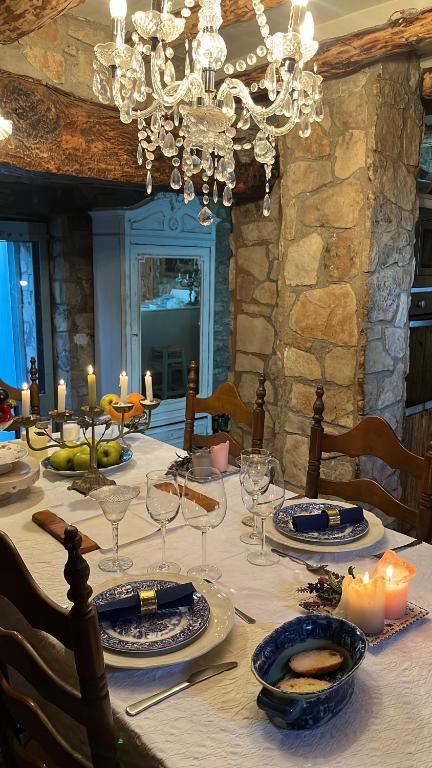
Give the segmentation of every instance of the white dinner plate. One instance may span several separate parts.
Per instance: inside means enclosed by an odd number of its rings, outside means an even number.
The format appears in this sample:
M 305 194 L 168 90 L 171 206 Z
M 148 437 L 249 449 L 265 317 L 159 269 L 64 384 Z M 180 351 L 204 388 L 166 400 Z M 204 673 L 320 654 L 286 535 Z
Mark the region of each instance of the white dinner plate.
M 325 552 L 330 553 L 363 550 L 377 543 L 383 536 L 385 532 L 382 521 L 370 511 L 364 509 L 364 515 L 369 525 L 369 531 L 361 539 L 341 545 L 333 545 L 307 544 L 285 536 L 276 529 L 271 518 L 267 522 L 267 530 L 268 538 L 273 542 L 277 544 L 281 544 L 290 549 L 298 549 L 303 551 L 316 552 Z M 329 499 L 315 499 L 314 501 L 319 502 L 328 503 Z M 353 505 L 337 501 L 338 505 L 348 507 Z M 308 499 L 297 499 L 292 504 L 297 504 Z M 289 501 L 284 506 L 289 506 Z
M 210 607 L 210 617 L 208 628 L 191 644 L 177 651 L 158 657 L 135 657 L 118 653 L 114 653 L 104 650 L 104 657 L 107 666 L 124 669 L 147 669 L 155 667 L 162 667 L 190 661 L 207 653 L 225 640 L 234 625 L 235 616 L 233 605 L 227 596 L 220 591 L 217 586 L 185 576 L 169 574 L 169 580 L 181 583 L 186 583 L 192 580 L 198 590 L 206 599 Z M 97 586 L 97 594 L 119 582 L 118 578 Z M 160 579 L 162 574 L 156 572 L 144 574 L 146 579 Z M 128 581 L 127 573 L 123 575 L 122 581 Z

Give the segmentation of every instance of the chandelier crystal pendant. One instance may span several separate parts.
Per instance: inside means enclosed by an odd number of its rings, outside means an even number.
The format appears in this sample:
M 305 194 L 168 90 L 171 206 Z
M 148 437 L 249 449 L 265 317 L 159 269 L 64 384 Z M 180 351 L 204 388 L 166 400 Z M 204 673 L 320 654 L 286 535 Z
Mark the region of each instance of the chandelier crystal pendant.
M 170 182 L 174 191 L 183 188 L 184 200 L 189 203 L 195 196 L 194 176 L 202 174 L 203 207 L 197 217 L 203 226 L 211 225 L 215 217 L 208 206 L 211 197 L 216 203 L 220 196 L 224 205 L 231 206 L 236 182 L 234 153 L 253 148 L 255 159 L 264 166 L 266 179 L 263 215 L 271 214 L 270 179 L 276 153 L 276 140 L 296 128 L 303 139 L 310 135 L 312 122 L 322 122 L 322 76 L 303 68 L 317 51 L 312 13 L 307 10 L 308 0 L 291 0 L 288 30 L 271 35 L 263 3 L 259 0 L 251 0 L 263 41 L 255 51 L 240 59 L 228 63 L 226 43 L 219 32 L 222 24 L 222 0 L 199 0 L 198 33 L 192 41 L 184 40 L 185 57 L 180 80 L 174 62 L 175 52 L 173 46 L 178 45 L 195 0 L 185 0 L 179 15 L 173 15 L 171 0 L 153 0 L 151 10 L 135 12 L 131 18 L 134 31 L 126 33 L 127 0 L 110 0 L 110 11 L 113 22 L 113 41 L 95 45 L 93 90 L 102 103 L 116 103 L 123 123 L 138 122 L 137 163 L 144 166 L 147 192 L 152 192 L 152 165 L 158 149 L 173 165 Z M 263 79 L 248 86 L 234 75 L 255 64 L 260 58 L 268 64 Z M 250 139 L 251 121 L 256 127 L 255 139 Z

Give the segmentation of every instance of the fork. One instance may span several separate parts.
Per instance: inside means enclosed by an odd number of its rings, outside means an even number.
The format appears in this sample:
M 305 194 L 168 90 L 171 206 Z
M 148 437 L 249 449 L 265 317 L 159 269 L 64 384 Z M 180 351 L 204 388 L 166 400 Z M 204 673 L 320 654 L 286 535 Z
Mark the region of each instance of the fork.
M 256 619 L 255 619 L 249 615 L 242 611 L 234 605 L 234 611 L 237 616 L 242 619 L 245 623 L 250 624 L 254 624 L 256 623 Z M 215 587 L 215 583 L 210 580 L 204 577 L 204 581 L 209 584 L 210 584 L 214 587 Z
M 328 567 L 328 564 L 318 564 L 310 563 L 302 558 L 296 556 L 288 553 L 282 550 L 275 548 L 271 548 L 271 551 L 280 556 L 285 557 L 295 562 L 305 566 L 308 571 L 313 573 L 324 569 Z

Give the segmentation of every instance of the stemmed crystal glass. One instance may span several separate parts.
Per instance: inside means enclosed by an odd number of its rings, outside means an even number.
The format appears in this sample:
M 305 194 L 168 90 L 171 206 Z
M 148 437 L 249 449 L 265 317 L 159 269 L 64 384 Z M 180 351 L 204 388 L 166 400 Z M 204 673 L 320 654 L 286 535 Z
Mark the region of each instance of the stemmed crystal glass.
M 218 470 L 211 468 L 203 468 L 196 470 L 191 470 L 186 474 L 181 505 L 184 518 L 188 525 L 202 532 L 202 562 L 201 566 L 195 566 L 188 570 L 188 575 L 208 579 L 212 581 L 219 579 L 222 574 L 220 569 L 214 565 L 208 565 L 206 554 L 206 536 L 208 531 L 219 526 L 225 517 L 227 504 L 225 489 L 222 475 Z
M 132 567 L 133 561 L 127 557 L 119 557 L 118 527 L 120 521 L 124 518 L 131 501 L 140 494 L 140 488 L 129 486 L 103 486 L 89 493 L 89 497 L 98 502 L 106 519 L 111 522 L 112 527 L 113 549 L 113 556 L 99 561 L 99 568 L 104 571 L 109 572 L 119 572 L 127 570 Z
M 261 533 L 257 517 L 253 515 L 254 498 L 254 494 L 249 494 L 249 489 L 244 489 L 244 476 L 247 469 L 249 468 L 255 479 L 256 493 L 256 498 L 258 497 L 260 484 L 268 482 L 267 464 L 271 457 L 269 452 L 265 449 L 248 449 L 241 452 L 238 462 L 240 467 L 240 482 L 243 501 L 246 507 L 252 514 L 246 516 L 242 519 L 242 523 L 249 526 L 253 526 L 253 530 L 250 533 L 241 535 L 240 540 L 244 543 L 251 545 L 259 545 L 261 542 Z
M 178 486 L 176 473 L 163 470 L 157 470 L 147 473 L 147 487 L 146 506 L 150 516 L 155 522 L 159 524 L 162 536 L 162 559 L 160 562 L 150 566 L 148 570 L 153 571 L 159 571 L 165 573 L 180 573 L 181 567 L 177 562 L 170 562 L 166 560 L 166 533 L 167 525 L 174 520 L 178 513 L 180 505 L 180 495 Z
M 279 556 L 269 550 L 266 546 L 266 534 L 265 529 L 266 523 L 266 519 L 271 516 L 281 508 L 285 499 L 285 491 L 284 480 L 280 464 L 277 459 L 271 457 L 268 462 L 268 481 L 266 486 L 262 486 L 258 496 L 255 495 L 255 482 L 254 477 L 250 478 L 246 471 L 244 487 L 245 489 L 249 488 L 253 493 L 253 513 L 257 519 L 261 521 L 261 546 L 259 551 L 255 550 L 249 552 L 247 556 L 247 560 L 254 565 L 263 566 L 273 565 L 279 561 Z

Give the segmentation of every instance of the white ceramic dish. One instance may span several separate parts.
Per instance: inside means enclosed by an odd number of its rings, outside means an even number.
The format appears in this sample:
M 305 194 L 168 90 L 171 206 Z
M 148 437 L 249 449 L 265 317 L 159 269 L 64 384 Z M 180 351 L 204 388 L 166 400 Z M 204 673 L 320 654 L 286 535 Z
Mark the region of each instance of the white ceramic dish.
M 14 466 L 15 462 L 23 460 L 28 455 L 28 451 L 23 446 L 14 442 L 0 444 L 0 475 L 2 475 L 10 472 Z
M 129 655 L 104 651 L 105 662 L 108 666 L 123 669 L 145 669 L 168 666 L 179 663 L 188 662 L 205 654 L 224 641 L 233 627 L 235 617 L 234 608 L 228 597 L 219 590 L 217 586 L 193 579 L 197 589 L 206 599 L 210 607 L 210 618 L 207 630 L 188 646 L 166 655 L 157 657 L 134 657 Z M 179 583 L 186 583 L 192 580 L 186 576 L 170 574 L 169 579 Z M 113 580 L 98 586 L 98 593 L 118 582 Z M 145 579 L 160 579 L 160 573 L 145 573 Z M 126 575 L 123 581 L 128 579 Z
M 0 500 L 12 494 L 30 487 L 37 481 L 40 475 L 40 466 L 39 462 L 30 457 L 26 457 L 24 460 L 17 461 L 13 464 L 12 468 L 8 473 L 0 475 Z
M 271 518 L 267 521 L 267 532 L 270 543 L 280 544 L 289 549 L 298 549 L 307 552 L 329 553 L 355 551 L 363 550 L 377 543 L 383 536 L 385 531 L 382 521 L 372 513 L 364 509 L 364 515 L 369 525 L 369 530 L 367 534 L 360 539 L 352 542 L 341 545 L 333 545 L 307 544 L 287 537 L 280 533 L 275 527 Z M 318 499 L 313 501 L 328 503 L 328 499 Z M 352 506 L 352 504 L 337 502 L 341 506 Z M 298 503 L 306 499 L 293 500 L 293 504 Z

